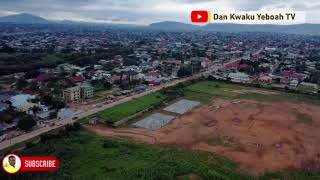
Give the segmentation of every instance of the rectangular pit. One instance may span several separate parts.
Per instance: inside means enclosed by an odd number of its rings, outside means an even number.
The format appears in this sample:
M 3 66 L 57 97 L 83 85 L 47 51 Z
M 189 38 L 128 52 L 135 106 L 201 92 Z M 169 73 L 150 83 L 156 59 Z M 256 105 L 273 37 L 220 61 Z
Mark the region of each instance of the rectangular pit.
M 182 99 L 184 100 L 181 100 L 163 109 L 166 111 L 180 114 L 183 114 L 191 110 L 195 107 L 201 104 L 200 103 L 200 102 L 188 100 Z
M 164 126 L 170 122 L 176 117 L 168 115 L 167 115 L 159 113 L 155 113 L 133 124 L 134 127 L 138 128 L 153 129 L 151 130 L 158 129 Z

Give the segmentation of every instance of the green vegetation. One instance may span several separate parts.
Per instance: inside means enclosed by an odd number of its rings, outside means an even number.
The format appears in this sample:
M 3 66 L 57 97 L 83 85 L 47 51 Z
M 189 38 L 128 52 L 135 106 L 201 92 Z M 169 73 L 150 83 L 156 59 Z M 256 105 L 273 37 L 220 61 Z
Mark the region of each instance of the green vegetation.
M 81 129 L 78 125 L 69 126 L 66 130 L 61 130 L 52 134 L 41 135 L 41 143 L 34 144 L 29 142 L 26 149 L 14 152 L 22 156 L 55 156 L 59 158 L 60 163 L 60 167 L 58 171 L 50 173 L 46 172 L 24 173 L 19 173 L 15 175 L 7 175 L 4 173 L 0 173 L 0 179 L 117 179 L 177 179 L 182 177 L 186 178 L 190 175 L 204 179 L 260 179 L 264 180 L 273 179 L 319 179 L 320 174 L 302 171 L 287 171 L 271 173 L 266 174 L 260 177 L 254 177 L 241 172 L 236 164 L 226 159 L 210 153 L 191 151 L 170 146 L 157 146 L 138 143 L 129 140 L 107 139 Z
M 203 179 L 251 179 L 253 178 L 239 172 L 236 165 L 228 160 L 205 152 L 196 152 L 179 149 L 171 147 L 161 147 L 137 143 L 127 140 L 120 140 L 106 139 L 85 131 L 70 130 L 65 132 L 61 132 L 57 135 L 42 138 L 42 142 L 35 145 L 30 145 L 26 150 L 17 152 L 17 154 L 27 156 L 43 156 L 47 155 L 59 157 L 60 163 L 60 167 L 58 171 L 53 173 L 22 173 L 10 178 L 23 179 L 118 179 L 175 179 L 180 176 L 191 174 L 198 176 Z M 0 175 L 1 179 L 9 178 L 5 175 Z
M 102 111 L 96 114 L 96 116 L 103 119 L 107 122 L 109 123 L 113 123 L 142 111 L 147 109 L 153 106 L 160 104 L 165 100 L 166 96 L 159 92 L 156 92 L 133 100 L 113 107 L 104 111 Z
M 320 99 L 318 97 L 310 95 L 301 94 L 269 90 L 265 89 L 260 89 L 237 84 L 231 84 L 223 82 L 215 81 L 202 81 L 185 87 L 185 94 L 187 98 L 200 101 L 205 104 L 209 103 L 213 98 L 234 99 L 249 99 L 259 101 L 279 102 L 280 101 L 300 101 L 312 103 L 320 103 Z M 249 91 L 251 90 L 259 90 L 276 92 L 272 94 L 263 94 L 255 92 Z M 248 92 L 244 93 L 239 93 L 233 92 L 236 90 L 244 90 L 242 91 L 248 90 Z
M 220 82 L 205 81 L 201 81 L 201 82 L 190 85 L 185 88 L 185 93 L 186 97 L 191 99 L 194 100 L 198 100 L 205 104 L 209 103 L 212 99 L 212 98 L 217 97 L 221 98 L 230 99 L 236 98 L 236 94 L 229 91 L 227 90 L 236 89 L 240 87 L 241 86 L 237 85 L 228 84 Z
M 308 114 L 297 112 L 296 116 L 298 121 L 306 124 L 307 125 L 311 125 L 313 121 L 312 117 Z
M 66 61 L 63 56 L 63 55 L 58 54 L 36 53 L 14 53 L 10 54 L 4 53 L 0 53 L 0 75 L 11 74 L 17 72 L 25 72 L 33 70 L 37 68 L 44 67 L 54 67 L 59 64 L 65 61 Z

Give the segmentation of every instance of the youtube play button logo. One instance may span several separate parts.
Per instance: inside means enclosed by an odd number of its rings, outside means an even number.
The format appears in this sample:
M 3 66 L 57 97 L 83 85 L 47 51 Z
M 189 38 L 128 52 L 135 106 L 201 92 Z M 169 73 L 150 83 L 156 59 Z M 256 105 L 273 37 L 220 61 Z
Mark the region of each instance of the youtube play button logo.
M 209 11 L 201 10 L 195 10 L 197 11 L 192 11 L 191 14 L 191 21 L 195 23 L 204 23 L 208 22 L 209 18 Z

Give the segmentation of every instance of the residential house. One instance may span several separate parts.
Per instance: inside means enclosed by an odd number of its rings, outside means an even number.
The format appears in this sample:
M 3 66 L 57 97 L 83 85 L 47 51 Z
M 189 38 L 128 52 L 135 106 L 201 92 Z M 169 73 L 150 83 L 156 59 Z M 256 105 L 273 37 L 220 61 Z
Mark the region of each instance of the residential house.
M 35 99 L 35 96 L 34 95 L 24 94 L 18 94 L 20 95 L 12 96 L 10 99 L 11 105 L 15 108 L 17 108 L 23 105 L 24 104 L 29 102 L 30 100 Z
M 236 82 L 248 82 L 250 79 L 248 75 L 244 73 L 240 72 L 235 72 L 237 73 L 230 73 L 228 74 L 228 78 L 232 79 L 231 80 L 231 81 Z
M 299 83 L 299 81 L 294 79 L 295 80 L 291 80 L 290 83 L 290 87 L 294 88 L 298 88 L 297 87 Z
M 125 75 L 122 76 L 122 80 L 120 74 L 119 76 L 113 76 L 111 79 L 111 83 L 119 83 L 121 81 L 127 81 L 128 79 L 129 78 Z
M 130 81 L 139 80 L 139 78 L 138 73 L 132 70 L 130 70 L 125 73 L 128 78 Z
M 281 76 L 289 80 L 294 80 L 303 81 L 306 77 L 306 75 L 298 73 L 291 71 L 284 71 L 286 70 L 280 72 L 280 76 Z
M 317 93 L 318 89 L 318 85 L 313 83 L 309 83 L 303 82 L 298 85 L 298 90 L 299 90 L 303 92 L 313 93 Z
M 265 75 L 261 76 L 260 76 L 258 80 L 261 82 L 270 84 L 271 82 L 272 84 L 272 77 Z
M 35 82 L 42 83 L 43 83 L 49 80 L 49 76 L 46 74 L 41 74 L 37 76 L 35 80 L 37 81 Z
M 235 61 L 230 63 L 229 63 L 225 66 L 226 70 L 237 70 L 239 66 L 240 61 L 239 63 L 239 61 Z
M 76 75 L 78 76 L 74 76 L 69 79 L 74 83 L 81 83 L 85 81 L 85 78 L 81 75 Z

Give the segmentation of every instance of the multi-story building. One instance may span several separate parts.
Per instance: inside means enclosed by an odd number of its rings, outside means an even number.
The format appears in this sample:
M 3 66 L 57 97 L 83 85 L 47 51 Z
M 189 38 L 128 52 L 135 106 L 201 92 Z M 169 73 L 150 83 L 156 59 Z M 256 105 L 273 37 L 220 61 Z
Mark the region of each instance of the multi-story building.
M 63 93 L 63 99 L 66 101 L 71 102 L 76 101 L 81 98 L 81 93 L 80 93 L 81 91 L 79 86 L 75 86 L 77 87 L 72 87 L 64 90 Z
M 85 99 L 93 97 L 94 92 L 94 88 L 92 86 L 88 85 L 82 85 L 81 87 L 80 85 L 81 97 L 81 98 Z

